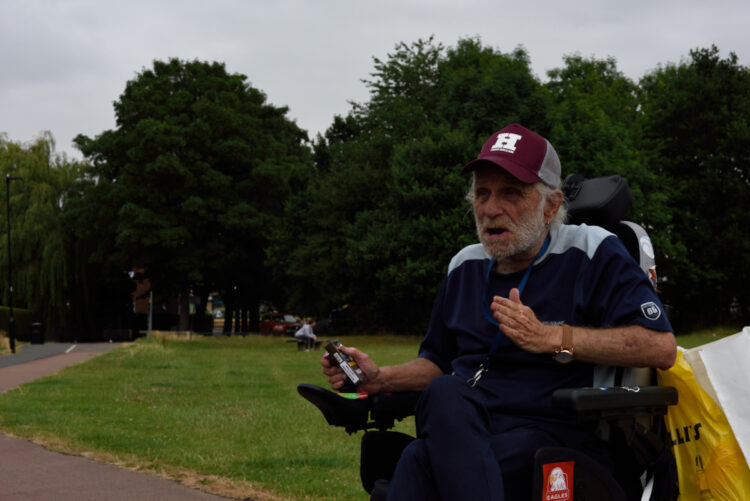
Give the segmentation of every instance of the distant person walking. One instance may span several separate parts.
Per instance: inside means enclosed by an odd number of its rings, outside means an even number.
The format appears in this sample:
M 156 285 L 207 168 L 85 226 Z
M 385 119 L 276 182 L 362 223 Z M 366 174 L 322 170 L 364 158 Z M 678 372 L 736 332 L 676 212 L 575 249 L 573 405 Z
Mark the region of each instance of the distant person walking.
M 302 327 L 296 331 L 294 337 L 299 340 L 304 340 L 305 346 L 305 351 L 308 352 L 314 348 L 315 342 L 317 338 L 312 329 L 316 326 L 316 322 L 317 321 L 313 320 L 308 323 L 304 323 Z

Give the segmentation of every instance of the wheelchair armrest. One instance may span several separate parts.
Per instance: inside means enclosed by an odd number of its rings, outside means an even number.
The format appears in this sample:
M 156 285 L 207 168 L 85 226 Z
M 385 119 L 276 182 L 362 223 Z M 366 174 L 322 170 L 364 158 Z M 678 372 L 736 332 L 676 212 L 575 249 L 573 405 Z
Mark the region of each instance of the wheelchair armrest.
M 574 388 L 556 390 L 553 394 L 553 405 L 567 410 L 576 416 L 580 423 L 599 422 L 599 431 L 603 436 L 611 438 L 618 437 L 619 443 L 627 448 L 635 464 L 642 468 L 652 465 L 662 457 L 664 451 L 670 444 L 669 434 L 664 432 L 662 416 L 666 414 L 668 406 L 676 404 L 678 400 L 678 392 L 674 387 L 651 386 L 634 387 Z
M 394 426 L 395 421 L 414 414 L 416 403 L 420 392 L 404 392 L 389 394 L 380 394 L 374 395 L 360 394 L 354 399 L 348 398 L 316 385 L 302 383 L 297 386 L 298 393 L 317 407 L 323 414 L 329 425 L 344 427 L 349 434 L 360 430 L 375 429 L 385 430 Z
M 664 415 L 668 406 L 676 404 L 678 399 L 678 394 L 675 388 L 659 386 L 645 386 L 643 387 L 614 387 L 592 388 L 568 388 L 556 390 L 553 394 L 553 405 L 560 408 L 566 409 L 581 416 L 611 417 L 636 416 L 645 414 L 656 415 Z
M 303 397 L 315 405 L 323 414 L 328 424 L 334 426 L 340 426 L 345 427 L 347 431 L 351 433 L 364 427 L 368 421 L 369 407 L 369 403 L 366 399 L 358 400 L 353 400 L 345 398 L 333 392 L 316 385 L 308 384 L 298 384 L 298 393 Z

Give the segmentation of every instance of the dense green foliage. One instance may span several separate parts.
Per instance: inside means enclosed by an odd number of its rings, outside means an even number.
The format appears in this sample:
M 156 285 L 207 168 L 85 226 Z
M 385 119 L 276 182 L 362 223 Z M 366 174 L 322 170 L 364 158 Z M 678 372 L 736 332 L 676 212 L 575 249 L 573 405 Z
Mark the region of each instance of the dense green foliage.
M 15 333 L 16 339 L 20 341 L 30 341 L 31 325 L 35 321 L 32 311 L 24 309 L 14 308 L 13 315 L 14 315 Z M 10 311 L 8 307 L 0 306 L 0 338 L 7 337 L 7 328 L 9 321 Z
M 288 110 L 267 104 L 262 92 L 249 86 L 244 75 L 229 74 L 221 63 L 158 61 L 131 80 L 115 105 L 117 127 L 92 138 L 80 136 L 75 140 L 88 161 L 80 164 L 55 155 L 50 134 L 27 146 L 0 137 L 1 172 L 25 176 L 24 183 L 12 183 L 11 202 L 19 306 L 26 306 L 52 325 L 128 324 L 132 286 L 125 272 L 141 266 L 162 298 L 220 291 L 229 310 L 255 314 L 261 298 L 301 315 L 326 315 L 332 311 L 344 311 L 334 322 L 350 330 L 381 328 L 411 332 L 425 328 L 433 298 L 451 255 L 476 239 L 473 218 L 464 198 L 469 181 L 459 174 L 460 166 L 475 156 L 488 135 L 505 125 L 517 121 L 549 138 L 559 151 L 565 176 L 576 172 L 589 177 L 616 173 L 627 179 L 636 199 L 628 218 L 646 227 L 654 239 L 663 300 L 674 307 L 675 326 L 680 329 L 719 322 L 750 323 L 750 241 L 744 234 L 750 219 L 750 73 L 732 53 L 722 60 L 716 47 L 693 50 L 687 59 L 658 68 L 634 83 L 617 70 L 616 62 L 571 55 L 542 82 L 531 73 L 529 56 L 521 47 L 507 53 L 483 45 L 479 39 L 464 39 L 447 48 L 431 39 L 399 44 L 385 59 L 376 59 L 366 84 L 370 94 L 313 141 L 285 116 Z M 0 245 L 0 265 L 8 260 L 4 243 Z
M 750 321 L 746 285 L 750 240 L 743 236 L 748 212 L 748 69 L 738 66 L 734 55 L 721 62 L 716 49 L 691 52 L 692 60 L 654 71 L 637 85 L 617 70 L 615 60 L 586 59 L 576 55 L 566 57 L 564 66 L 549 72 L 549 81 L 543 85 L 531 75 L 527 54 L 520 48 L 508 55 L 482 45 L 479 40 L 467 39 L 448 49 L 428 41 L 398 45 L 385 62 L 376 58 L 369 85 L 370 101 L 354 104 L 348 116 L 336 118 L 326 134 L 315 141 L 317 171 L 304 192 L 287 205 L 287 216 L 275 239 L 275 261 L 296 286 L 286 294 L 293 309 L 323 312 L 348 303 L 362 326 L 376 325 L 403 330 L 423 329 L 431 302 L 450 256 L 475 238 L 472 219 L 462 199 L 468 182 L 457 174 L 461 165 L 476 155 L 485 137 L 508 123 L 519 122 L 547 136 L 555 144 L 563 163 L 563 175 L 577 173 L 590 177 L 617 173 L 627 179 L 635 198 L 628 218 L 646 227 L 654 239 L 665 301 L 675 307 L 677 327 L 720 321 Z M 699 152 L 709 146 L 723 150 L 709 157 L 715 174 L 704 172 L 688 177 L 682 164 L 688 156 L 696 167 L 709 160 Z M 701 213 L 711 205 L 701 224 L 713 226 L 695 236 L 695 213 Z M 717 108 L 700 120 L 690 119 L 692 113 Z M 699 280 L 703 280 L 718 292 L 707 297 Z M 718 133 L 721 139 L 711 144 L 706 137 Z M 702 204 L 691 205 L 697 190 Z M 290 236 L 309 235 L 302 242 Z M 710 191 L 703 178 L 712 177 Z M 685 137 L 677 144 L 675 132 Z M 729 251 L 721 242 L 732 242 Z
M 158 293 L 179 295 L 182 300 L 180 329 L 187 330 L 188 299 L 191 289 L 220 290 L 226 303 L 255 313 L 255 323 L 265 280 L 264 251 L 270 229 L 276 225 L 296 169 L 304 169 L 309 153 L 303 146 L 307 135 L 284 116 L 288 109 L 266 104 L 264 94 L 245 83 L 245 76 L 227 73 L 222 63 L 183 62 L 174 59 L 167 62 L 155 61 L 153 70 L 145 70 L 129 83 L 115 105 L 117 128 L 103 133 L 93 140 L 80 135 L 76 140 L 83 154 L 93 162 L 92 173 L 96 180 L 85 188 L 83 203 L 90 197 L 107 200 L 117 210 L 104 224 L 110 227 L 114 244 L 109 258 L 125 269 L 142 268 Z
M 641 83 L 641 101 L 645 118 L 645 136 L 657 157 L 653 165 L 668 195 L 667 211 L 673 214 L 673 223 L 668 236 L 675 244 L 669 257 L 662 261 L 665 275 L 664 293 L 675 306 L 679 323 L 726 321 L 732 310 L 741 314 L 745 325 L 750 321 L 750 239 L 747 234 L 750 223 L 750 70 L 738 64 L 736 54 L 721 60 L 717 47 L 691 51 L 689 64 L 669 65 L 645 77 Z
M 639 112 L 638 87 L 619 72 L 613 59 L 601 60 L 584 59 L 579 56 L 565 57 L 565 67 L 549 72 L 550 80 L 545 86 L 549 91 L 553 101 L 550 119 L 553 125 L 550 137 L 563 162 L 563 175 L 577 173 L 589 178 L 614 174 L 625 177 L 634 196 L 633 209 L 629 217 L 650 229 L 664 229 L 669 224 L 671 213 L 666 210 L 666 198 L 658 171 L 651 166 L 659 160 L 644 147 L 643 132 L 645 117 Z M 660 230 L 652 236 L 664 256 L 670 243 Z
M 325 136 L 316 140 L 317 173 L 303 192 L 288 204 L 286 217 L 276 236 L 280 248 L 273 253 L 278 269 L 284 269 L 296 287 L 288 294 L 294 307 L 323 312 L 348 303 L 363 327 L 372 325 L 407 331 L 423 330 L 433 298 L 451 255 L 474 239 L 473 219 L 461 201 L 469 184 L 459 173 L 460 166 L 473 156 L 497 123 L 522 122 L 546 132 L 546 103 L 542 87 L 531 74 L 527 54 L 520 49 L 508 55 L 483 46 L 476 40 L 461 40 L 456 47 L 448 50 L 429 41 L 419 41 L 411 45 L 399 44 L 386 61 L 376 60 L 372 80 L 366 81 L 370 91 L 370 102 L 355 105 L 347 118 L 337 117 Z M 311 238 L 299 241 L 290 237 L 303 234 Z

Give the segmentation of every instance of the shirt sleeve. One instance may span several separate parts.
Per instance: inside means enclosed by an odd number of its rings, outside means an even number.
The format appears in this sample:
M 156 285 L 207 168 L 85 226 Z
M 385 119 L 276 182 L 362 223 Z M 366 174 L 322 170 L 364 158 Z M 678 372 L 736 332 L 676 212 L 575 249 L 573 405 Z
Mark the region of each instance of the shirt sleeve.
M 446 374 L 452 372 L 452 362 L 457 354 L 457 349 L 455 339 L 455 334 L 446 328 L 444 317 L 444 305 L 445 293 L 447 279 L 444 279 L 441 285 L 432 309 L 431 317 L 426 334 L 421 344 L 418 356 L 429 360 L 437 365 Z
M 666 316 L 663 306 L 646 274 L 629 254 L 617 237 L 612 236 L 605 239 L 600 245 L 589 264 L 588 273 L 582 275 L 581 295 L 577 299 L 577 308 L 582 312 L 587 324 L 593 326 L 608 327 L 628 325 L 639 325 L 649 329 L 672 332 L 672 328 Z

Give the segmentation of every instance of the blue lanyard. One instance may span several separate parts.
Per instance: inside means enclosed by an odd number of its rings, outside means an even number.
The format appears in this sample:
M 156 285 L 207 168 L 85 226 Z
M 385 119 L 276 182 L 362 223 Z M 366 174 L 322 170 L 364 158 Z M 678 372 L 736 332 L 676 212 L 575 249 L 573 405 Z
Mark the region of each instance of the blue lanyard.
M 498 326 L 498 331 L 494 339 L 485 361 L 481 365 L 475 376 L 467 381 L 473 387 L 488 369 L 491 361 L 491 357 L 495 355 L 502 341 L 505 336 L 499 324 L 491 314 L 489 310 L 488 302 L 488 294 L 490 275 L 495 266 L 497 260 L 493 258 L 490 262 L 486 275 L 481 307 L 484 315 L 492 324 Z M 550 238 L 548 233 L 543 245 L 534 259 L 527 268 L 518 286 L 519 296 L 522 295 L 531 273 L 534 263 L 544 255 L 549 246 Z

